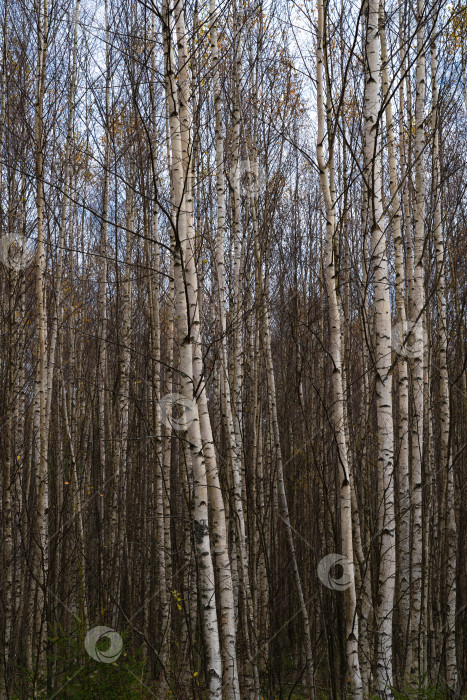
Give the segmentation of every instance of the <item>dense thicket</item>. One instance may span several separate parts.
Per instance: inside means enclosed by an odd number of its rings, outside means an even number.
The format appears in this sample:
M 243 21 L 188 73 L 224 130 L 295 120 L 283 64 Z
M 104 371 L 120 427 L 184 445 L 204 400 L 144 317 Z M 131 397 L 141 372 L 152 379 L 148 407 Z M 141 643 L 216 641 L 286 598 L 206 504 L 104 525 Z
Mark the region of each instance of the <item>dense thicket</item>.
M 466 5 L 404 0 L 321 0 L 317 3 L 107 0 L 101 5 L 77 0 L 4 0 L 0 7 L 0 319 L 1 516 L 0 697 L 44 697 L 269 698 L 460 697 L 467 684 L 467 450 L 466 281 L 467 14 Z

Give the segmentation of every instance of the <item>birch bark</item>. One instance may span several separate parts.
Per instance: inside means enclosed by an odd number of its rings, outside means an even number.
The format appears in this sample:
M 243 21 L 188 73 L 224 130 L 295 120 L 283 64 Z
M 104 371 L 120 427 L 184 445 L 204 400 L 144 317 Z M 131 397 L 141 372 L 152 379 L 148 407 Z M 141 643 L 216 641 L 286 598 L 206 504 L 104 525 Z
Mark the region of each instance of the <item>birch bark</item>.
M 371 229 L 371 266 L 374 294 L 375 366 L 378 445 L 377 479 L 378 483 L 378 522 L 380 537 L 380 563 L 378 575 L 378 606 L 376 612 L 377 625 L 376 682 L 378 691 L 383 698 L 392 697 L 393 674 L 392 663 L 392 622 L 394 602 L 395 572 L 395 524 L 394 515 L 393 442 L 391 345 L 391 317 L 388 274 L 380 165 L 380 141 L 377 134 L 381 131 L 380 116 L 380 75 L 381 69 L 379 31 L 379 0 L 369 0 L 367 5 L 366 56 L 367 69 L 364 104 L 365 143 L 364 156 L 364 170 L 369 202 L 368 211 Z
M 422 678 L 424 671 L 424 646 L 422 640 L 423 611 L 422 606 L 423 526 L 422 501 L 422 470 L 424 435 L 423 427 L 424 407 L 424 333 L 423 327 L 425 299 L 423 254 L 425 245 L 425 177 L 424 146 L 426 78 L 424 12 L 424 4 L 422 0 L 417 1 L 417 44 L 415 126 L 414 149 L 415 183 L 414 234 L 414 271 L 411 290 L 413 335 L 411 350 L 412 355 L 413 399 L 412 434 L 411 497 L 412 536 L 411 547 L 411 604 L 410 625 L 411 659 L 410 673 Z
M 323 75 L 324 48 L 324 2 L 319 0 L 318 5 L 317 78 L 317 107 L 318 117 L 317 156 L 321 188 L 325 204 L 326 216 L 325 278 L 330 318 L 330 354 L 333 365 L 332 376 L 333 406 L 332 417 L 335 443 L 337 447 L 340 496 L 340 509 L 342 548 L 342 554 L 353 566 L 354 558 L 352 532 L 351 479 L 348 455 L 348 446 L 345 425 L 345 411 L 342 372 L 342 327 L 336 287 L 337 277 L 335 262 L 336 230 L 335 199 L 333 195 L 333 144 L 329 143 L 329 150 L 327 162 L 324 153 L 325 131 L 325 96 L 330 93 L 325 87 Z M 356 600 L 355 577 L 352 573 L 350 586 L 344 591 L 344 608 L 346 631 L 345 639 L 347 662 L 352 697 L 358 699 L 362 698 L 362 682 L 358 654 L 358 618 L 356 614 Z
M 200 413 L 205 414 L 206 407 L 201 406 L 199 413 L 196 399 L 194 369 L 194 337 L 199 331 L 199 321 L 196 317 L 197 296 L 194 269 L 192 227 L 189 220 L 192 211 L 189 199 L 191 195 L 187 187 L 188 167 L 188 104 L 183 93 L 183 74 L 180 78 L 182 85 L 180 102 L 174 74 L 174 62 L 172 44 L 171 10 L 169 4 L 164 0 L 162 11 L 166 94 L 168 103 L 174 201 L 177 220 L 174 229 L 174 277 L 175 299 L 179 338 L 181 342 L 179 350 L 182 394 L 190 404 L 192 413 L 190 424 L 185 432 L 189 445 L 192 463 L 194 484 L 194 501 L 193 518 L 195 547 L 198 563 L 198 579 L 203 635 L 206 647 L 209 696 L 211 700 L 220 700 L 222 696 L 222 671 L 216 605 L 216 598 L 213 563 L 211 555 L 208 510 L 208 489 L 205 460 L 200 425 Z M 185 35 L 182 24 L 183 6 L 177 9 L 176 22 L 179 41 Z M 179 61 L 181 67 L 187 66 L 182 43 Z M 181 102 L 185 102 L 184 106 L 186 110 L 182 117 Z
M 409 401 L 408 370 L 405 341 L 407 332 L 407 319 L 406 315 L 404 250 L 401 225 L 400 189 L 397 171 L 394 120 L 390 88 L 388 65 L 388 55 L 385 26 L 386 22 L 384 6 L 381 1 L 380 8 L 380 30 L 383 98 L 385 102 L 385 108 L 389 172 L 390 208 L 392 223 L 395 259 L 395 287 L 399 334 L 399 341 L 403 343 L 397 358 L 398 376 L 398 403 L 399 411 L 398 434 L 398 457 L 397 461 L 398 479 L 398 507 L 396 537 L 397 541 L 399 626 L 402 632 L 398 635 L 402 648 L 401 658 L 405 660 L 408 634 L 408 625 L 410 617 L 410 497 L 409 474 Z

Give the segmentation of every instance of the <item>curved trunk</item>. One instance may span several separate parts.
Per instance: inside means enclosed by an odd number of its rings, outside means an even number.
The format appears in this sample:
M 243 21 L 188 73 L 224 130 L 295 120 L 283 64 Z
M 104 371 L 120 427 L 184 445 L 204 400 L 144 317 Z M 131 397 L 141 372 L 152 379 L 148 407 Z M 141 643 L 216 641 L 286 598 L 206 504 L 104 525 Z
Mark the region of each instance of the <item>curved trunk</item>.
M 325 57 L 324 34 L 324 9 L 323 0 L 319 0 L 318 7 L 317 83 L 318 134 L 316 147 L 321 189 L 324 199 L 326 214 L 326 234 L 324 270 L 330 318 L 330 356 L 333 364 L 332 373 L 333 406 L 332 419 L 334 434 L 338 457 L 342 554 L 353 566 L 354 560 L 352 529 L 352 495 L 345 418 L 345 408 L 343 388 L 342 347 L 342 332 L 341 317 L 336 286 L 337 280 L 335 261 L 336 224 L 333 167 L 333 144 L 329 145 L 329 151 L 327 163 L 324 154 L 325 130 L 325 98 L 329 93 L 324 84 L 323 67 Z M 355 578 L 352 574 L 351 584 L 344 592 L 344 610 L 346 630 L 345 642 L 348 671 L 352 696 L 355 700 L 362 698 L 362 682 L 358 654 L 358 618 L 356 612 L 356 597 Z

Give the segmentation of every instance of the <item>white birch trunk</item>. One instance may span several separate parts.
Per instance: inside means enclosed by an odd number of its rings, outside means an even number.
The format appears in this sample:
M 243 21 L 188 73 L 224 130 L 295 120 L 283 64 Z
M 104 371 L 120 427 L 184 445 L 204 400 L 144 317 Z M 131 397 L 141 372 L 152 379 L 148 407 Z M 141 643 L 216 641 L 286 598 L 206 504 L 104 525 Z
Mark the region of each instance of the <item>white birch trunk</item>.
M 192 420 L 185 434 L 189 444 L 192 462 L 194 486 L 194 507 L 193 518 L 195 547 L 198 563 L 199 575 L 198 579 L 202 629 L 207 653 L 207 678 L 210 700 L 220 700 L 222 696 L 222 669 L 217 618 L 214 573 L 210 547 L 206 469 L 200 429 L 200 421 L 194 388 L 193 360 L 194 362 L 193 337 L 198 331 L 194 327 L 197 295 L 190 263 L 193 259 L 193 241 L 189 230 L 190 204 L 185 193 L 187 172 L 183 164 L 188 162 L 187 146 L 188 142 L 186 117 L 182 120 L 174 74 L 170 5 L 164 1 L 162 12 L 166 92 L 169 111 L 169 121 L 172 155 L 172 176 L 175 208 L 177 220 L 174 229 L 174 281 L 176 310 L 180 347 L 181 392 L 192 405 Z M 183 55 L 179 58 L 183 65 Z
M 411 565 L 411 613 L 410 617 L 411 651 L 411 660 L 410 675 L 422 676 L 424 671 L 423 662 L 424 652 L 422 638 L 423 613 L 422 606 L 422 569 L 423 547 L 422 494 L 422 469 L 424 434 L 423 428 L 424 406 L 424 337 L 423 328 L 425 296 L 423 255 L 425 242 L 425 177 L 424 146 L 426 74 L 424 47 L 425 33 L 423 22 L 423 1 L 417 0 L 417 51 L 416 74 L 415 132 L 414 145 L 415 175 L 414 240 L 414 271 L 411 291 L 413 334 L 412 347 L 413 405 L 412 428 L 411 508 L 412 524 Z
M 336 285 L 335 255 L 334 251 L 336 227 L 335 208 L 332 190 L 333 174 L 332 176 L 333 162 L 332 144 L 326 163 L 324 153 L 325 132 L 324 127 L 325 118 L 324 103 L 324 96 L 330 92 L 325 89 L 323 74 L 324 50 L 324 8 L 323 1 L 319 0 L 318 7 L 317 80 L 317 105 L 318 119 L 317 158 L 320 175 L 320 184 L 325 204 L 326 216 L 325 277 L 330 318 L 330 354 L 333 365 L 332 374 L 333 407 L 332 416 L 333 426 L 338 456 L 338 476 L 340 492 L 340 508 L 342 551 L 344 557 L 353 564 L 354 560 L 352 530 L 351 480 L 348 456 L 348 445 L 346 436 L 343 386 L 341 313 L 339 309 Z M 358 700 L 362 698 L 362 682 L 358 654 L 358 618 L 356 614 L 356 598 L 355 579 L 353 575 L 351 584 L 344 592 L 344 608 L 346 631 L 345 643 L 349 678 L 352 697 Z
M 383 210 L 378 133 L 381 129 L 380 120 L 380 73 L 381 69 L 379 31 L 379 0 L 368 0 L 366 48 L 367 73 L 366 77 L 364 109 L 365 135 L 365 162 L 364 175 L 368 192 L 369 206 L 368 210 L 371 229 L 371 259 L 374 294 L 375 361 L 377 422 L 378 434 L 378 519 L 380 538 L 380 565 L 378 579 L 378 607 L 376 612 L 377 628 L 376 681 L 378 691 L 383 698 L 392 696 L 393 675 L 392 662 L 392 622 L 394 602 L 395 572 L 395 531 L 394 508 L 393 452 L 392 380 L 391 367 L 391 318 L 388 271 Z
M 398 475 L 398 507 L 396 537 L 397 541 L 398 581 L 399 628 L 401 632 L 398 636 L 403 649 L 401 656 L 405 659 L 410 613 L 410 496 L 409 473 L 409 406 L 408 365 L 406 355 L 406 346 L 403 346 L 397 359 L 399 416 L 398 429 L 399 446 L 397 463 Z M 400 193 L 395 151 L 395 134 L 388 68 L 388 54 L 386 38 L 384 4 L 380 3 L 380 30 L 383 97 L 385 104 L 389 174 L 389 185 L 391 200 L 390 209 L 392 221 L 395 261 L 395 280 L 396 303 L 398 318 L 399 340 L 405 342 L 407 327 L 405 291 L 405 281 L 404 250 L 401 226 L 401 214 Z

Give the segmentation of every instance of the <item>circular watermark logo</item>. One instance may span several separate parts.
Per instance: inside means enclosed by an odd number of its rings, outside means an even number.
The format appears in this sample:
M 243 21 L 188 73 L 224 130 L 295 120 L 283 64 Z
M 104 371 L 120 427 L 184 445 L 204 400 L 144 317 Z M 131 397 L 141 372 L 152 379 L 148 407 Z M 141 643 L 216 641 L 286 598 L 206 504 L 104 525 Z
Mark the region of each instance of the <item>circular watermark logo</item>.
M 395 323 L 392 329 L 392 348 L 400 355 L 407 358 L 414 358 L 417 352 L 417 345 L 416 341 L 418 333 L 423 332 L 421 320 L 414 322 L 408 320 L 403 322 Z
M 187 430 L 193 421 L 196 415 L 196 402 L 187 398 L 180 394 L 174 393 L 165 395 L 160 401 L 161 418 L 165 426 L 169 428 L 182 431 Z M 172 415 L 174 407 L 178 407 L 180 412 L 177 416 Z
M 35 252 L 33 241 L 26 239 L 21 233 L 12 233 L 4 236 L 0 239 L 0 260 L 7 268 L 18 271 L 27 267 L 33 259 Z
M 239 160 L 239 174 L 241 191 L 245 195 L 254 196 L 257 192 L 261 192 L 265 188 L 266 182 L 266 174 L 264 169 L 259 165 L 257 165 L 256 172 L 250 160 L 246 159 Z
M 351 586 L 354 578 L 354 567 L 352 562 L 341 554 L 335 553 L 330 553 L 321 559 L 318 565 L 317 573 L 319 578 L 323 585 L 332 590 L 344 591 Z M 341 566 L 343 570 L 342 576 L 339 579 L 331 575 L 331 570 L 336 566 Z
M 111 628 L 103 626 L 96 626 L 87 632 L 84 642 L 85 649 L 90 657 L 97 661 L 105 663 L 112 663 L 118 660 L 123 648 L 123 641 L 119 633 Z M 105 639 L 109 641 L 110 645 L 107 649 L 103 650 L 98 647 L 98 643 Z

